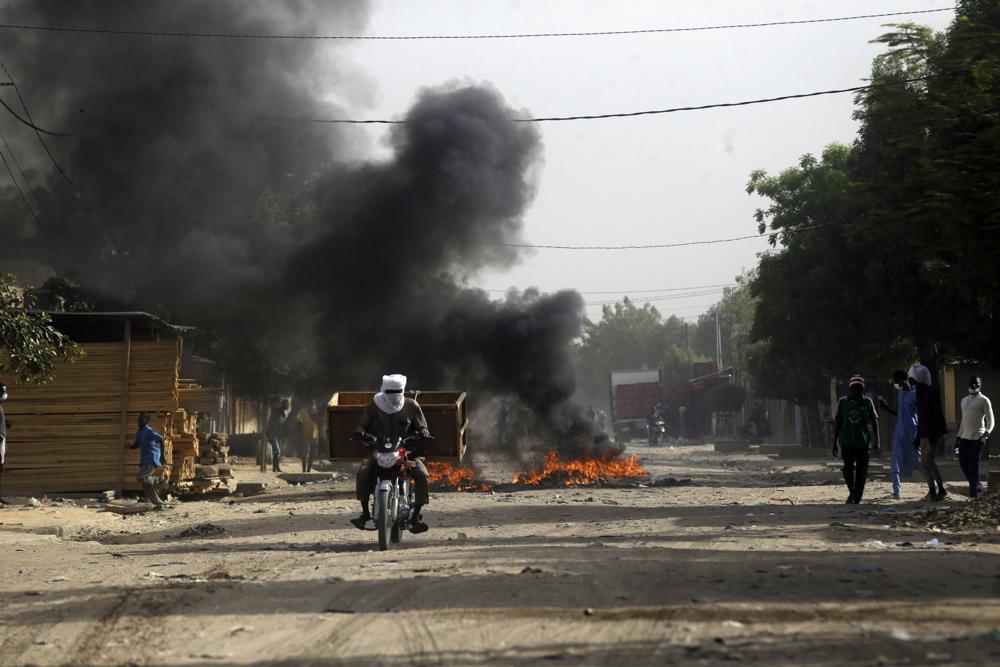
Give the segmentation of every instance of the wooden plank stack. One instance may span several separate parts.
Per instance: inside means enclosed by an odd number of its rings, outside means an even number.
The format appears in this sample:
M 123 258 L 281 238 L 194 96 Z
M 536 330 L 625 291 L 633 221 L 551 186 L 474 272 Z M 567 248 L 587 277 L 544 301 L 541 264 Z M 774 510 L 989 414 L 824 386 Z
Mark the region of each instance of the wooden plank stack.
M 231 464 L 229 460 L 229 448 L 227 435 L 223 433 L 198 434 L 198 446 L 199 454 L 195 468 L 195 478 L 201 480 L 228 480 L 232 478 Z
M 123 447 L 134 440 L 138 412 L 152 412 L 151 426 L 165 436 L 166 471 L 174 485 L 195 479 L 198 450 L 195 427 L 196 415 L 181 409 L 179 384 L 180 340 L 156 341 L 133 341 L 129 345 L 127 382 L 125 378 L 126 352 L 124 342 L 82 344 L 85 355 L 74 364 L 59 362 L 53 380 L 46 385 L 17 385 L 14 379 L 0 375 L 0 380 L 8 385 L 10 397 L 4 407 L 12 426 L 8 431 L 7 463 L 2 482 L 4 495 L 34 495 L 116 489 L 121 478 L 124 490 L 141 490 L 136 478 L 140 452 Z M 123 433 L 122 409 L 126 411 Z M 124 466 L 119 460 L 124 452 Z

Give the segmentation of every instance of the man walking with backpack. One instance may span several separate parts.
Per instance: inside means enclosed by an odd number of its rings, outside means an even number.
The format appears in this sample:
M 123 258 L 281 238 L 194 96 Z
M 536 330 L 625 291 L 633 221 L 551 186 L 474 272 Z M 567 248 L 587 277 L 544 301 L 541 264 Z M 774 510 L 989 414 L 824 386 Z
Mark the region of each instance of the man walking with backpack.
M 843 473 L 849 492 L 846 504 L 860 504 L 867 479 L 869 460 L 869 450 L 872 446 L 876 456 L 880 455 L 880 445 L 877 413 L 871 399 L 864 395 L 865 381 L 861 375 L 855 375 L 848 381 L 849 394 L 839 400 L 835 417 L 835 431 L 832 452 L 835 458 L 838 454 L 838 448 L 842 451 Z

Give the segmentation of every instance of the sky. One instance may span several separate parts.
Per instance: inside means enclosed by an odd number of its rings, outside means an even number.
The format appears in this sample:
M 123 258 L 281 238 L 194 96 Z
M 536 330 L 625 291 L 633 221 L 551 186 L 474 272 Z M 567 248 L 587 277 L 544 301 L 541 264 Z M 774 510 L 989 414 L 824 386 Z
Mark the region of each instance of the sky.
M 335 57 L 351 61 L 364 85 L 348 99 L 336 99 L 356 118 L 400 118 L 421 88 L 451 81 L 487 82 L 499 89 L 511 106 L 539 116 L 610 113 L 743 100 L 863 85 L 881 45 L 869 43 L 885 31 L 883 23 L 906 21 L 911 16 L 804 25 L 648 35 L 500 40 L 370 41 L 338 45 Z M 852 119 L 853 95 L 843 94 L 745 107 L 632 118 L 541 124 L 544 152 L 535 200 L 525 216 L 524 241 L 535 244 L 602 245 L 675 243 L 755 234 L 754 210 L 763 203 L 745 194 L 751 170 L 775 172 L 794 165 L 802 154 L 820 152 L 829 142 L 852 142 L 858 125 Z M 376 0 L 367 35 L 514 33 L 619 30 L 811 19 L 945 7 L 941 0 L 839 0 L 835 3 L 800 0 L 726 0 L 705 2 L 544 0 L 518 1 Z M 585 294 L 590 319 L 600 319 L 600 304 L 636 291 L 728 284 L 743 270 L 752 267 L 767 241 L 758 239 L 671 249 L 616 251 L 532 250 L 512 269 L 469 276 L 469 284 L 491 290 L 536 287 L 548 292 L 563 288 L 616 294 Z M 702 294 L 653 302 L 662 313 L 693 319 L 720 297 Z M 374 155 L 385 151 L 384 130 L 358 126 Z M 911 20 L 942 30 L 948 25 L 953 12 L 916 15 Z

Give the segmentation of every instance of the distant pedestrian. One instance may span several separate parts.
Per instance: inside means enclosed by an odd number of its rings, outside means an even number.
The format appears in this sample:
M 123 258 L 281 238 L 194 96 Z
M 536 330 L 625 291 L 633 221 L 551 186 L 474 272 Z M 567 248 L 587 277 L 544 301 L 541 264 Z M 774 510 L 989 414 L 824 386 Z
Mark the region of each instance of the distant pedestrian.
M 855 375 L 848 381 L 849 394 L 839 400 L 835 417 L 834 442 L 832 452 L 834 456 L 838 456 L 838 445 L 842 453 L 843 473 L 849 492 L 846 504 L 859 504 L 862 499 L 867 478 L 870 447 L 877 457 L 880 453 L 880 445 L 878 425 L 878 417 L 872 400 L 864 395 L 865 381 L 861 375 Z
M 319 428 L 318 424 L 319 414 L 317 403 L 314 399 L 308 406 L 304 405 L 297 413 L 295 419 L 299 427 L 298 437 L 300 445 L 300 454 L 302 461 L 302 469 L 304 473 L 309 472 L 318 455 Z
M 961 400 L 962 416 L 958 436 L 959 459 L 962 470 L 969 484 L 969 498 L 977 498 L 981 490 L 979 464 L 980 458 L 994 425 L 994 417 L 990 401 L 981 391 L 981 379 L 976 375 L 969 380 L 968 395 Z
M 281 440 L 285 438 L 289 413 L 290 404 L 288 399 L 282 399 L 279 406 L 272 407 L 266 428 L 265 437 L 271 449 L 272 457 L 272 472 L 281 472 L 280 464 L 281 462 Z M 265 465 L 262 461 L 261 465 Z
M 892 383 L 897 393 L 897 406 L 895 410 L 889 407 L 885 400 L 879 398 L 880 407 L 896 417 L 892 443 L 890 471 L 893 498 L 901 499 L 901 477 L 910 478 L 919 464 L 919 457 L 917 449 L 917 425 L 916 390 L 910 384 L 905 370 L 900 369 L 893 372 Z
M 10 427 L 10 422 L 6 420 L 5 412 L 3 408 L 3 403 L 7 400 L 8 396 L 6 384 L 0 383 L 0 504 L 4 504 L 2 498 L 2 477 L 5 465 L 6 447 L 6 429 Z
M 503 401 L 500 406 L 497 418 L 497 440 L 500 445 L 506 445 L 509 435 L 509 425 L 510 409 L 507 401 Z
M 137 418 L 138 428 L 134 441 L 130 444 L 126 443 L 126 447 L 133 449 L 139 449 L 140 453 L 139 473 L 136 480 L 141 484 L 146 500 L 151 503 L 158 509 L 163 509 L 164 503 L 157 491 L 167 480 L 162 470 L 165 465 L 164 456 L 164 437 L 149 426 L 150 418 L 150 412 L 141 412 Z
M 928 486 L 928 493 L 923 500 L 940 501 L 947 497 L 942 475 L 935 459 L 938 453 L 938 449 L 947 430 L 939 391 L 932 384 L 931 374 L 928 368 L 920 364 L 915 364 L 908 370 L 908 377 L 915 387 L 917 396 L 918 438 L 921 462 Z

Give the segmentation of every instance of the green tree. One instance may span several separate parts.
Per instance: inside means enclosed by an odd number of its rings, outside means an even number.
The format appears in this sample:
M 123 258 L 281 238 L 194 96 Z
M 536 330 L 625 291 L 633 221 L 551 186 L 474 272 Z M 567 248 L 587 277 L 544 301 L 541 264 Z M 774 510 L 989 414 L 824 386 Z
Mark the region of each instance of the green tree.
M 644 368 L 661 370 L 664 387 L 689 379 L 692 362 L 701 358 L 689 350 L 686 343 L 687 325 L 675 315 L 663 320 L 658 310 L 648 303 L 640 307 L 626 297 L 621 302 L 603 307 L 601 321 L 585 321 L 585 333 L 578 350 L 577 367 L 582 390 L 591 400 L 603 401 L 609 392 L 608 379 L 610 370 Z
M 52 377 L 56 360 L 74 360 L 81 354 L 80 348 L 54 327 L 49 316 L 44 313 L 35 311 L 35 295 L 30 291 L 22 292 L 16 288 L 14 275 L 0 275 L 0 372 L 12 375 L 20 382 L 44 383 Z

